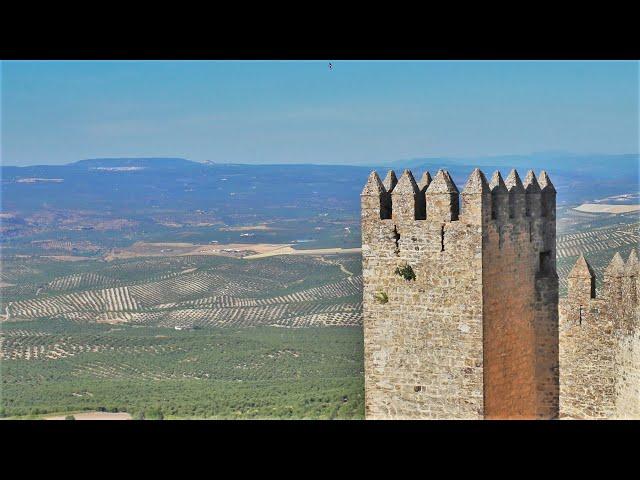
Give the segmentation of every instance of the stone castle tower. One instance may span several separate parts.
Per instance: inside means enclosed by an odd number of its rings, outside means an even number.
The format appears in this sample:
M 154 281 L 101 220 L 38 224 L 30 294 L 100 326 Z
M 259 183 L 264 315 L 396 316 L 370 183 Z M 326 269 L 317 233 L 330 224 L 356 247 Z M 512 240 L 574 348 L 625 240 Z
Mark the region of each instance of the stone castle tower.
M 361 195 L 365 358 L 365 401 L 367 418 L 466 418 L 557 418 L 559 414 L 558 280 L 555 262 L 556 225 L 555 206 L 556 192 L 547 174 L 542 171 L 538 180 L 531 170 L 523 183 L 514 169 L 505 180 L 497 171 L 489 184 L 481 171 L 477 168 L 470 176 L 461 194 L 446 170 L 440 170 L 433 179 L 427 171 L 417 183 L 409 169 L 398 180 L 391 170 L 383 183 L 376 172 L 372 172 Z
M 625 262 L 617 252 L 604 272 L 602 293 L 596 296 L 594 271 L 584 257 L 580 256 L 568 277 L 568 295 L 560 303 L 560 402 L 561 418 L 597 419 L 608 418 L 640 418 L 640 310 L 638 304 L 640 293 L 640 266 L 635 249 Z

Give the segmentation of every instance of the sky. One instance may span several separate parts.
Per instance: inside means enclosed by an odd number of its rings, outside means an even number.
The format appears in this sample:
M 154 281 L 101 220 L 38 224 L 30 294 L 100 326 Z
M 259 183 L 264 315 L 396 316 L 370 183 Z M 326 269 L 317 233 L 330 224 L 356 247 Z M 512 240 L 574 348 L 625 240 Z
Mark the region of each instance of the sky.
M 335 61 L 309 61 L 5 61 L 0 64 L 2 165 L 63 164 L 87 158 L 159 156 L 225 163 L 379 164 L 404 159 L 435 157 L 475 157 L 553 151 L 595 154 L 637 153 L 639 149 L 639 62 L 495 61 Z

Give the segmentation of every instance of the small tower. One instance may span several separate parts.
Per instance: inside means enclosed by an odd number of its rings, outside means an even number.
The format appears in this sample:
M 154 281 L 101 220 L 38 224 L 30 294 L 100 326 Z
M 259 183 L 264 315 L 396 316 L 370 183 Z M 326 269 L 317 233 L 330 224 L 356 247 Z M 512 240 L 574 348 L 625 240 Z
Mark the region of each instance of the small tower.
M 587 305 L 590 299 L 594 299 L 596 295 L 595 284 L 595 274 L 592 268 L 586 260 L 584 256 L 581 254 L 568 276 L 568 294 L 569 296 L 582 304 Z
M 426 220 L 434 222 L 447 222 L 457 220 L 459 213 L 459 193 L 457 188 L 447 171 L 442 169 L 437 172 L 435 179 L 430 184 L 426 190 Z

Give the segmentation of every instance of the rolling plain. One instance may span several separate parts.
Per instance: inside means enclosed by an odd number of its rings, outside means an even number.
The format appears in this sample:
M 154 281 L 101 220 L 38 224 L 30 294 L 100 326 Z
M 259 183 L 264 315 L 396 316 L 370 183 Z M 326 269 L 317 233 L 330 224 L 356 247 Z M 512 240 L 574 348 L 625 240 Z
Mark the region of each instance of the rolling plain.
M 362 288 L 358 194 L 371 168 L 347 167 L 336 177 L 334 167 L 281 168 L 191 165 L 172 161 L 161 168 L 152 162 L 130 162 L 101 160 L 53 170 L 35 166 L 24 172 L 4 166 L 0 287 L 0 416 L 12 418 L 43 418 L 81 412 L 126 413 L 135 418 L 364 418 L 362 312 Z M 575 187 L 573 196 L 558 197 L 558 271 L 563 295 L 568 272 L 580 253 L 584 253 L 599 275 L 616 250 L 625 256 L 638 245 L 640 226 L 633 187 L 614 183 L 603 197 Z M 576 208 L 584 203 L 626 207 Z M 555 186 L 563 192 L 562 174 Z

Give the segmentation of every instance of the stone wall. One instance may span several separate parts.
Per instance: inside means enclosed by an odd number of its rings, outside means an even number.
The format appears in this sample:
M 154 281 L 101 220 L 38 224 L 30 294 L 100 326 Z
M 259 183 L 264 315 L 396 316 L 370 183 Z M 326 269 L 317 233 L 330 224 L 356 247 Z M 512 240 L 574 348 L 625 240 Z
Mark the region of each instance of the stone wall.
M 481 418 L 483 410 L 482 363 L 481 228 L 456 221 L 436 221 L 414 220 L 412 208 L 403 209 L 413 198 L 402 198 L 402 188 L 415 181 L 403 174 L 392 196 L 394 218 L 386 220 L 366 212 L 367 199 L 363 197 L 363 245 L 365 369 L 366 418 Z M 396 268 L 409 265 L 416 279 L 407 279 L 396 273 Z M 448 202 L 447 198 L 438 198 L 442 202 Z M 366 222 L 372 216 L 374 221 Z
M 640 419 L 640 335 L 637 331 L 627 335 L 622 335 L 618 338 L 618 342 L 615 361 L 617 366 L 615 391 L 616 393 L 616 404 L 615 417 L 622 419 Z
M 640 345 L 638 330 L 637 277 L 638 265 L 636 255 L 633 251 L 626 263 L 616 254 L 605 272 L 602 296 L 595 298 L 595 274 L 583 256 L 579 258 L 568 279 L 568 295 L 560 303 L 560 404 L 561 418 L 585 419 L 640 418 Z
M 494 219 L 487 227 L 483 249 L 483 268 L 485 335 L 485 417 L 490 418 L 556 418 L 558 411 L 558 396 L 557 277 L 555 270 L 555 191 L 548 191 L 546 174 L 540 175 L 547 189 L 543 191 L 532 172 L 527 175 L 524 187 L 516 172 L 512 171 L 505 183 L 497 171 L 492 179 L 491 186 L 492 195 L 499 210 L 492 215 Z M 541 204 L 541 196 L 550 196 L 545 210 Z
M 614 374 L 615 341 L 613 333 L 613 322 L 606 313 L 606 303 L 602 300 L 592 300 L 585 304 L 574 304 L 568 299 L 563 299 L 560 303 L 560 418 L 588 419 L 611 418 L 614 411 Z
M 399 181 L 390 172 L 383 183 L 374 171 L 362 193 L 365 363 L 366 418 L 556 418 L 558 410 L 557 277 L 555 273 L 555 190 L 545 173 L 541 174 L 545 189 L 540 187 L 531 171 L 524 186 L 514 170 L 496 193 L 492 191 L 481 171 L 475 169 L 464 188 L 460 210 L 458 191 L 447 172 L 440 170 L 432 182 L 427 173 L 418 185 L 409 171 L 405 171 Z M 410 266 L 415 278 L 405 279 L 395 269 Z

